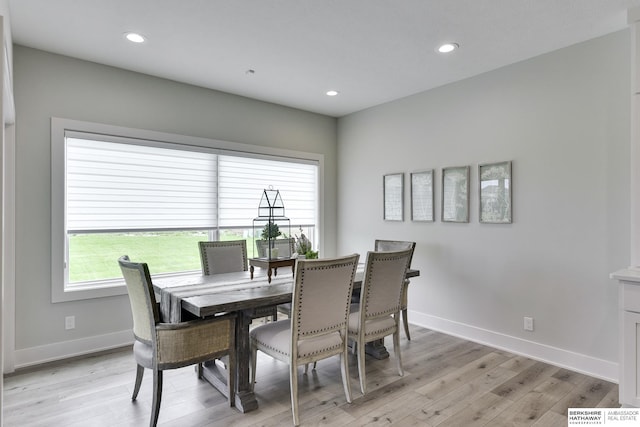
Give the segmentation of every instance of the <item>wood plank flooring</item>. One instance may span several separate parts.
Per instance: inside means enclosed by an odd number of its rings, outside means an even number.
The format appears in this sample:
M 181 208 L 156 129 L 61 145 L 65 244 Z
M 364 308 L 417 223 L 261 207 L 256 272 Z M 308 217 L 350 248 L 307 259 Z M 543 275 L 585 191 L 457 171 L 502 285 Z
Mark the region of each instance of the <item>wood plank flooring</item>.
M 397 376 L 391 340 L 385 341 L 392 356 L 386 360 L 367 359 L 367 395 L 360 394 L 355 356 L 351 356 L 350 369 L 353 397 L 352 405 L 346 403 L 340 377 L 339 361 L 336 357 L 319 362 L 317 369 L 300 378 L 300 425 L 367 426 L 422 426 L 429 427 L 510 426 L 563 427 L 567 425 L 567 407 L 618 407 L 618 385 L 564 369 L 422 328 L 411 326 L 412 341 L 400 340 L 405 377 Z M 4 426 L 63 426 L 67 427 L 110 426 L 148 426 L 152 392 L 150 371 L 146 372 L 137 402 L 130 401 L 135 375 L 135 365 L 130 348 L 46 365 L 5 376 L 4 383 Z M 255 391 L 260 405 L 258 410 L 245 414 L 228 407 L 224 397 L 205 382 L 197 379 L 192 367 L 165 372 L 163 396 L 159 420 L 159 426 L 280 426 L 292 424 L 288 372 L 287 366 L 262 354 L 258 362 Z

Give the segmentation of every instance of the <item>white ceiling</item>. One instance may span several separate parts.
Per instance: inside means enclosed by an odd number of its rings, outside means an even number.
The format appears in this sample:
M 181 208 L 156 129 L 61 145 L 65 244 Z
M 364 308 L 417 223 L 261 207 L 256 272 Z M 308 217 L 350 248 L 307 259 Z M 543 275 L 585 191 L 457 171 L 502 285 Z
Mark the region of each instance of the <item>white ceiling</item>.
M 612 32 L 627 28 L 627 9 L 640 6 L 640 0 L 57 0 L 9 0 L 11 30 L 14 43 L 156 76 L 337 117 L 446 84 Z M 437 53 L 436 47 L 447 40 L 460 44 L 460 49 L 447 56 Z M 148 43 L 136 45 L 126 41 L 122 35 L 129 31 L 140 32 L 148 38 Z M 341 93 L 334 98 L 324 95 L 330 88 Z

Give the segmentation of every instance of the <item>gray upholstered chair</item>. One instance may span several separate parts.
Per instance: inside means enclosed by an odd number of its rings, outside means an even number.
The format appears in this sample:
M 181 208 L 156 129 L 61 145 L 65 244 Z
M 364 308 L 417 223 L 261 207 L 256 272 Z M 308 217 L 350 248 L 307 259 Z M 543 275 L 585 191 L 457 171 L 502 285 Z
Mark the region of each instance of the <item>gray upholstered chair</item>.
M 409 269 L 411 266 L 411 262 L 415 248 L 417 242 L 406 241 L 384 240 L 376 239 L 374 249 L 376 251 L 395 251 L 407 249 L 411 249 L 411 256 L 409 262 Z M 404 329 L 405 334 L 408 340 L 411 340 L 410 335 L 408 319 L 408 291 L 409 279 L 405 279 L 403 290 L 402 305 L 401 310 Z
M 208 275 L 235 272 L 244 271 L 248 271 L 247 245 L 245 240 L 235 240 L 231 241 L 198 241 L 203 275 Z M 255 308 L 254 318 L 258 318 L 271 316 L 274 321 L 277 319 L 277 311 L 275 307 Z
M 202 241 L 198 243 L 203 274 L 206 275 L 243 271 L 248 271 L 247 252 L 247 247 L 246 240 L 235 240 L 231 241 Z
M 368 252 L 365 267 L 365 277 L 361 288 L 359 310 L 350 314 L 348 328 L 349 338 L 354 341 L 356 346 L 360 384 L 362 393 L 366 394 L 365 357 L 365 344 L 380 339 L 392 334 L 394 349 L 399 375 L 403 376 L 399 338 L 399 321 L 405 275 L 410 261 L 411 249 L 401 251 L 389 252 Z
M 259 350 L 278 360 L 288 363 L 290 370 L 290 386 L 293 418 L 295 426 L 299 424 L 298 405 L 298 367 L 336 355 L 340 355 L 342 379 L 347 402 L 351 403 L 351 391 L 348 369 L 347 322 L 349 314 L 351 292 L 359 258 L 358 253 L 345 257 L 316 260 L 297 260 L 296 267 L 291 318 L 257 327 L 250 332 L 251 352 L 251 383 L 255 384 L 257 352 Z
M 277 258 L 290 258 L 293 254 L 295 250 L 295 239 L 291 238 L 285 238 L 283 239 L 275 239 L 271 240 L 272 246 L 272 257 L 276 258 L 273 253 L 274 249 L 277 250 Z M 258 257 L 265 258 L 269 256 L 268 246 L 269 240 L 256 240 L 255 242 L 258 253 Z
M 229 405 L 233 407 L 235 388 L 235 315 L 226 315 L 207 320 L 195 320 L 179 323 L 161 323 L 160 316 L 147 264 L 130 262 L 126 255 L 118 260 L 127 287 L 133 318 L 133 330 L 135 338 L 133 351 L 137 366 L 136 377 L 132 400 L 136 400 L 141 384 L 145 368 L 153 370 L 153 395 L 150 426 L 156 426 L 161 403 L 163 370 L 179 368 L 200 363 L 224 356 L 228 356 L 227 382 L 229 391 Z M 202 370 L 198 369 L 199 377 Z

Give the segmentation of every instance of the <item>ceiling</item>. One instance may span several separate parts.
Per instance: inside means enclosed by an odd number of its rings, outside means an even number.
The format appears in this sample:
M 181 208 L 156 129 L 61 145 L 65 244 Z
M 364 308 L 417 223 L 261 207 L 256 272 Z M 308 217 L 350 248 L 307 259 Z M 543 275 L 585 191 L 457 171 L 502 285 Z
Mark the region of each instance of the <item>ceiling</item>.
M 180 0 L 8 0 L 13 43 L 129 70 L 332 116 L 338 117 L 459 80 L 628 27 L 627 9 L 640 6 L 640 0 Z M 122 36 L 129 31 L 139 32 L 148 38 L 145 44 L 132 44 Z M 456 42 L 461 47 L 447 56 L 435 50 L 442 42 Z M 325 94 L 330 88 L 340 92 L 331 98 Z

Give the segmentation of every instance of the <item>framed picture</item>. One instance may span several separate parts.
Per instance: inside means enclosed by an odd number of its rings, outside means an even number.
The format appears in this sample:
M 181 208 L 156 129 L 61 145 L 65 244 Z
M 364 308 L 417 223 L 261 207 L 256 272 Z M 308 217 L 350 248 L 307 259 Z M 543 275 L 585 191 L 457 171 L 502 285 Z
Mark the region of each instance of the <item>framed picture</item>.
M 403 221 L 404 179 L 404 173 L 397 173 L 395 174 L 388 174 L 383 176 L 383 193 L 384 215 L 384 220 L 393 221 Z
M 430 222 L 434 221 L 434 194 L 433 190 L 434 186 L 434 174 L 433 170 L 427 170 L 429 171 L 411 173 L 411 219 L 414 221 L 423 221 Z
M 507 224 L 512 222 L 512 164 L 510 160 L 504 162 L 485 164 L 479 165 L 479 219 L 481 223 L 488 223 Z
M 443 168 L 442 181 L 442 199 L 441 214 L 443 222 L 469 222 L 469 193 L 468 189 L 469 185 L 469 166 L 463 166 L 459 167 L 451 167 Z

